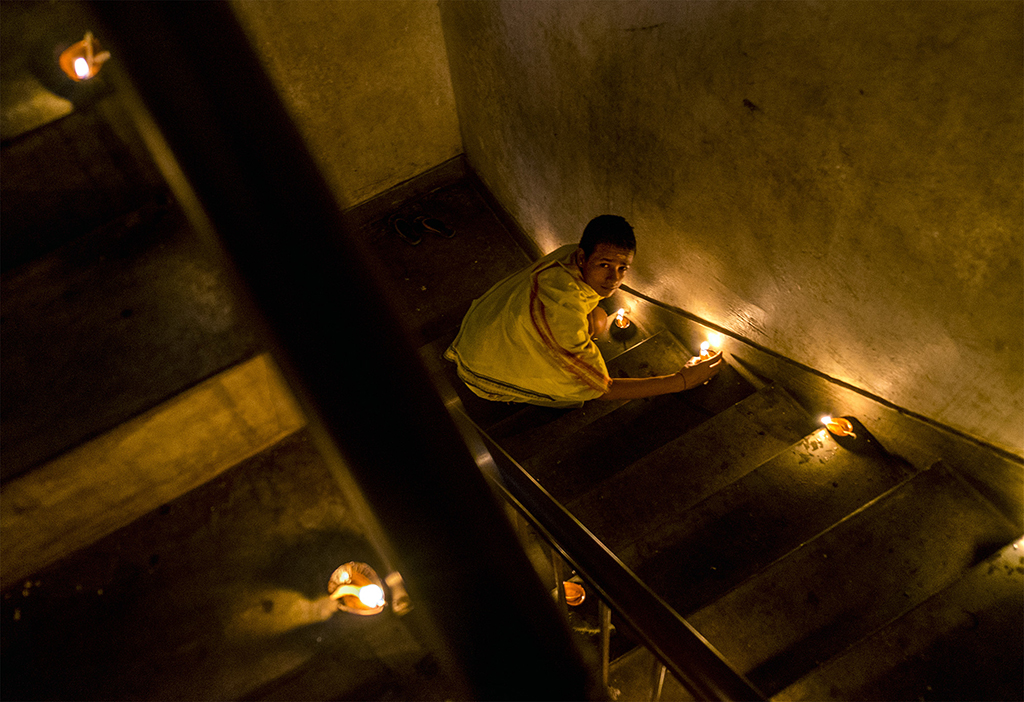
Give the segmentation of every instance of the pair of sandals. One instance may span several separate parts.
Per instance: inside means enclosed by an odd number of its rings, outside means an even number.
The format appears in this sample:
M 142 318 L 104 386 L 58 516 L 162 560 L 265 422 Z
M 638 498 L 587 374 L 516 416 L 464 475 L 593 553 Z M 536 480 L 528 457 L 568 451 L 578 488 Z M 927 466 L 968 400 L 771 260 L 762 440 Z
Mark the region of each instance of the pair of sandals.
M 431 232 L 444 238 L 452 238 L 456 232 L 441 220 L 435 217 L 425 216 L 416 217 L 411 223 L 407 218 L 395 215 L 389 219 L 389 228 L 393 231 L 402 239 L 411 245 L 418 245 L 422 240 L 421 232 Z

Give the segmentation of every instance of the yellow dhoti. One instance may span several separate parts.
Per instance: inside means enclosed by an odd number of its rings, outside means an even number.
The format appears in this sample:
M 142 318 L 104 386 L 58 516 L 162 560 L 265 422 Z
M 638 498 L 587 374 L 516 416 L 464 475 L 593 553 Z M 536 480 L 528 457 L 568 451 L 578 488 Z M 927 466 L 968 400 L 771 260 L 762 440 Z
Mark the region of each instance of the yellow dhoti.
M 475 394 L 489 400 L 569 407 L 603 395 L 611 383 L 603 358 L 588 331 L 588 317 L 602 298 L 582 278 L 572 259 L 577 246 L 568 245 L 554 251 L 524 270 L 503 280 L 474 302 L 463 321 L 458 335 L 443 357 L 456 363 L 458 375 Z

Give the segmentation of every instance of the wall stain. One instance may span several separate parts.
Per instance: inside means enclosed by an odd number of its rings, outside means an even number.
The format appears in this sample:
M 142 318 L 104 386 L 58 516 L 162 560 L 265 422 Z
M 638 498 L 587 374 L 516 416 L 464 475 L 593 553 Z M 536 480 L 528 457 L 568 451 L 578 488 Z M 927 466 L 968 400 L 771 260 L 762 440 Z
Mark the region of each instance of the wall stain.
M 626 28 L 625 31 L 629 32 L 648 31 L 659 28 L 667 24 L 666 22 L 662 22 L 654 25 Z

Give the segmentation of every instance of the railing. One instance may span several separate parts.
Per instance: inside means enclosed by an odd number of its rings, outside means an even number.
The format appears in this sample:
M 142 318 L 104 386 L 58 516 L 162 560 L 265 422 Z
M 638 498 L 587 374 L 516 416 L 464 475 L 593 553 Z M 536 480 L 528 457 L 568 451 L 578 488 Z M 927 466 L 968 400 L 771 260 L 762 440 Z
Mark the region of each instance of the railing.
M 606 688 L 609 682 L 609 619 L 612 611 L 625 622 L 660 663 L 652 681 L 653 699 L 658 699 L 665 670 L 669 670 L 690 693 L 703 700 L 758 700 L 766 698 L 718 653 L 709 642 L 633 573 L 596 537 L 557 501 L 510 456 L 468 417 L 457 397 L 448 397 L 446 404 L 460 425 L 480 468 L 503 496 L 585 580 L 589 588 L 596 590 L 600 598 L 602 682 Z M 555 585 L 562 603 L 562 579 L 556 562 Z

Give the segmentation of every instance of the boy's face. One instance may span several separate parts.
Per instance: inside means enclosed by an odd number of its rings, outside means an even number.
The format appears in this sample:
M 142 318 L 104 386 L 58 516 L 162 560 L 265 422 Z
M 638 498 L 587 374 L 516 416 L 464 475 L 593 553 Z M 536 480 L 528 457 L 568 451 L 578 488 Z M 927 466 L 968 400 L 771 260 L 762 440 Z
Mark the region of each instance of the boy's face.
M 608 297 L 617 290 L 623 281 L 633 259 L 634 252 L 607 244 L 601 243 L 596 246 L 594 251 L 590 257 L 586 257 L 582 249 L 576 249 L 577 264 L 582 274 L 583 280 L 589 285 L 602 297 Z

